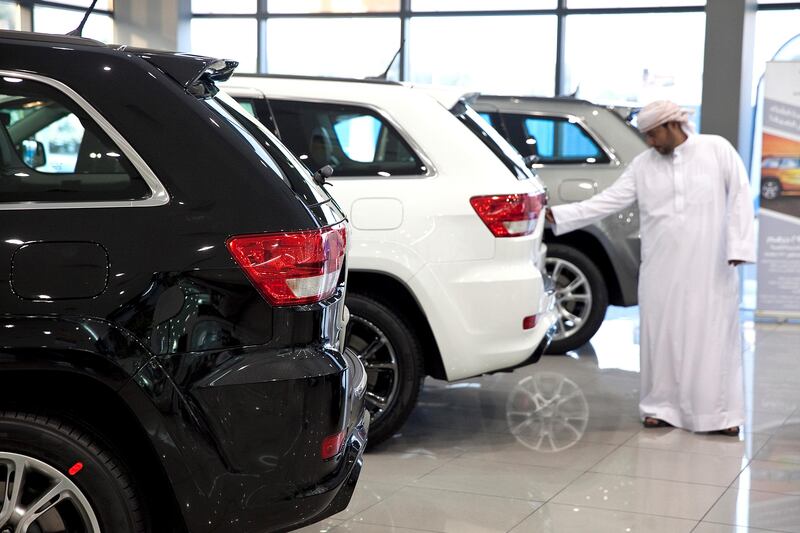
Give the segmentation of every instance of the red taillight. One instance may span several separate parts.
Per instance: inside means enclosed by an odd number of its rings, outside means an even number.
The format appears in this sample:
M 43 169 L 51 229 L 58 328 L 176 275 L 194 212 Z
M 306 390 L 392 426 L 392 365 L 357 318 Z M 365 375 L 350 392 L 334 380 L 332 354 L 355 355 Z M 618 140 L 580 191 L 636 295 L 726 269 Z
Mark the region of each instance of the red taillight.
M 321 456 L 323 460 L 331 458 L 338 454 L 343 444 L 346 433 L 344 430 L 340 432 L 329 436 L 323 440 L 321 448 Z
M 536 325 L 537 319 L 536 315 L 531 315 L 533 316 L 528 316 L 523 319 L 523 330 L 533 329 Z
M 233 257 L 251 281 L 273 305 L 284 306 L 314 303 L 330 297 L 335 291 L 345 255 L 347 231 L 344 222 L 333 226 L 315 230 L 257 235 L 233 236 L 227 242 L 227 247 Z
M 495 237 L 511 237 L 527 235 L 533 232 L 537 219 L 545 204 L 545 195 L 543 193 L 535 195 L 525 194 L 499 195 L 489 196 L 478 196 L 470 199 L 471 205 Z

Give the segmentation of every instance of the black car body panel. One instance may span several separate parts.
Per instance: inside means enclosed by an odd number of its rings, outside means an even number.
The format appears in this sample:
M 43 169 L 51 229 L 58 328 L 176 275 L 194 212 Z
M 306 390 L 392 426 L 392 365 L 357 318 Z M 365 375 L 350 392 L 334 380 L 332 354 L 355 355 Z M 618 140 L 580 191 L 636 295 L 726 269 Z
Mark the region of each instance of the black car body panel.
M 147 52 L 112 48 L 84 39 L 0 31 L 0 80 L 11 86 L 62 84 L 78 94 L 129 143 L 164 187 L 164 205 L 139 206 L 133 197 L 127 206 L 71 204 L 67 201 L 23 203 L 0 187 L 0 370 L 0 387 L 44 370 L 68 383 L 72 375 L 98 382 L 116 393 L 141 427 L 168 480 L 187 532 L 259 532 L 286 529 L 327 516 L 346 506 L 358 475 L 366 436 L 359 362 L 341 352 L 346 271 L 343 266 L 334 295 L 316 304 L 288 307 L 271 306 L 235 262 L 225 245 L 230 236 L 312 230 L 340 223 L 344 218 L 337 205 L 313 183 L 306 170 L 266 136 L 260 136 L 221 102 L 196 97 L 173 77 L 176 68 L 190 85 L 190 71 L 199 64 L 198 76 L 213 61 L 175 55 L 152 62 L 142 58 Z M 338 456 L 320 459 L 321 439 L 345 429 L 345 444 Z M 63 400 L 40 391 L 35 401 L 48 408 Z M 0 407 L 18 407 L 26 398 L 0 400 Z

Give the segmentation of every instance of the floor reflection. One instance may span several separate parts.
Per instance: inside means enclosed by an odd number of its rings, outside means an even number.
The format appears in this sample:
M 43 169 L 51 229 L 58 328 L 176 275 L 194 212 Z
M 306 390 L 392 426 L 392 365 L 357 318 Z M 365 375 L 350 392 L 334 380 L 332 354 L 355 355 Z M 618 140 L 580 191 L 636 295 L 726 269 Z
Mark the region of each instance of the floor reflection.
M 509 393 L 506 410 L 506 414 L 509 430 L 518 442 L 531 449 L 542 452 L 554 453 L 562 451 L 573 446 L 579 442 L 585 431 L 589 420 L 589 407 L 581 388 L 574 382 L 562 374 L 554 372 L 538 372 L 519 381 Z
M 349 510 L 303 531 L 396 533 L 431 532 L 563 532 L 732 533 L 781 531 L 800 533 L 800 325 L 759 322 L 750 310 L 741 313 L 747 419 L 740 438 L 696 434 L 678 429 L 643 429 L 638 414 L 639 376 L 638 360 L 639 334 L 638 308 L 610 308 L 603 326 L 590 344 L 565 356 L 545 356 L 536 364 L 509 372 L 451 383 L 426 379 L 417 407 L 399 434 L 366 455 L 364 470 Z

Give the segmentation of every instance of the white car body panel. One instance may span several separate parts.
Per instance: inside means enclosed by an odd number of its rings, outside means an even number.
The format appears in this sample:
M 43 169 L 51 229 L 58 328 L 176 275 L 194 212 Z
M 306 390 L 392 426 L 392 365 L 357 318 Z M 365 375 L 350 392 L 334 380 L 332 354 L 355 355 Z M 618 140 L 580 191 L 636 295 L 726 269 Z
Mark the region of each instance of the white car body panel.
M 284 78 L 238 76 L 221 87 L 234 96 L 250 96 L 255 88 L 271 99 L 348 104 L 372 109 L 393 125 L 426 165 L 425 176 L 351 177 L 334 175 L 328 179 L 331 193 L 351 220 L 352 234 L 348 258 L 350 271 L 382 272 L 402 282 L 417 300 L 431 326 L 448 380 L 461 379 L 520 364 L 531 356 L 555 320 L 551 295 L 545 294 L 542 274 L 544 213 L 540 216 L 533 234 L 521 237 L 495 238 L 469 203 L 473 196 L 539 193 L 544 189 L 538 179 L 518 180 L 497 156 L 439 102 L 458 99 L 442 90 L 436 99 L 421 89 L 398 85 Z M 522 330 L 523 317 L 539 314 L 536 328 Z

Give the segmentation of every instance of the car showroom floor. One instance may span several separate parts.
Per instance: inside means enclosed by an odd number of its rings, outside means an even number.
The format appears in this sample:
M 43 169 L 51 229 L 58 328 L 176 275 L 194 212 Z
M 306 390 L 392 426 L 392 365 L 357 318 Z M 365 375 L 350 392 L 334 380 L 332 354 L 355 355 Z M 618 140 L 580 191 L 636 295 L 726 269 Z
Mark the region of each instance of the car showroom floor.
M 545 356 L 539 363 L 510 373 L 449 383 L 427 380 L 418 405 L 400 434 L 366 455 L 364 470 L 349 509 L 301 531 L 377 533 L 426 531 L 435 532 L 697 532 L 710 533 L 779 531 L 800 533 L 800 325 L 754 322 L 752 313 L 743 313 L 748 422 L 740 438 L 694 434 L 676 429 L 643 429 L 637 415 L 638 382 L 637 309 L 611 308 L 604 324 L 590 345 L 572 356 Z

